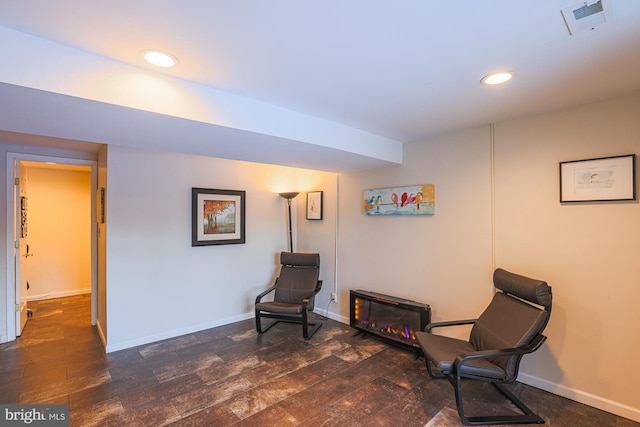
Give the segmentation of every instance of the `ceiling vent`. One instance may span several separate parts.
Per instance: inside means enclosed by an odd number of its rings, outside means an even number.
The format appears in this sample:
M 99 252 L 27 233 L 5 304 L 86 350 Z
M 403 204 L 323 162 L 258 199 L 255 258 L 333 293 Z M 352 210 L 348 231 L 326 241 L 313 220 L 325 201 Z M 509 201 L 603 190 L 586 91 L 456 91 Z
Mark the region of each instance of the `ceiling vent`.
M 571 35 L 591 30 L 613 20 L 611 5 L 609 0 L 599 0 L 591 3 L 585 2 L 579 3 L 561 10 L 563 16 Z

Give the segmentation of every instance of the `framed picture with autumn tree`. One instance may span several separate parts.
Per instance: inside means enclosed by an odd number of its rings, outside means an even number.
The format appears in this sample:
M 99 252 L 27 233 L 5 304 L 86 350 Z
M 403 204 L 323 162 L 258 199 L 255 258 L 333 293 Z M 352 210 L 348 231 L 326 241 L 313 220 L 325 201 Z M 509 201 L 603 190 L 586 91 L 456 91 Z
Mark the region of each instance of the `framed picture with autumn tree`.
M 245 244 L 245 191 L 228 190 L 197 188 L 192 188 L 192 246 L 198 246 L 232 244 Z

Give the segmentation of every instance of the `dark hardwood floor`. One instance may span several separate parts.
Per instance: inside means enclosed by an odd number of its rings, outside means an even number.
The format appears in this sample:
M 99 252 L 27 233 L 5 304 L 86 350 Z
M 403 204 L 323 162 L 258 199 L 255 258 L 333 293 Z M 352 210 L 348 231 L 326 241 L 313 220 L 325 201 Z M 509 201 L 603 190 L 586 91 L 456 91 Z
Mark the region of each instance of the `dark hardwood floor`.
M 0 345 L 0 403 L 70 404 L 71 425 L 156 426 L 166 425 L 195 426 L 456 426 L 461 424 L 456 412 L 452 386 L 445 380 L 432 380 L 427 376 L 423 358 L 416 359 L 413 354 L 361 336 L 353 337 L 354 330 L 330 319 L 310 341 L 303 341 L 299 325 L 281 324 L 261 336 L 256 335 L 252 319 L 151 344 L 105 354 L 95 328 L 90 325 L 90 296 L 85 295 L 29 303 L 33 313 L 20 339 Z M 639 424 L 516 382 L 511 389 L 553 426 L 635 426 Z M 468 411 L 507 412 L 512 410 L 491 387 L 470 384 L 465 391 L 469 392 Z

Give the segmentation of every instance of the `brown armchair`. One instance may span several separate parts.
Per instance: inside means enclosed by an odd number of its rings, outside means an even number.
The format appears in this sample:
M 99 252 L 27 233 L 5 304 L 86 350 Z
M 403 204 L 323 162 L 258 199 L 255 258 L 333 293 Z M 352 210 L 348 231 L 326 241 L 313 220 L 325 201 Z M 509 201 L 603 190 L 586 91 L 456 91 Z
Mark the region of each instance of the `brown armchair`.
M 432 323 L 425 326 L 425 331 L 416 333 L 417 340 L 425 356 L 428 373 L 433 378 L 447 378 L 454 387 L 458 412 L 465 425 L 516 424 L 544 423 L 545 421 L 533 412 L 503 385 L 516 380 L 521 359 L 523 355 L 536 351 L 547 338 L 542 334 L 549 320 L 552 302 L 551 288 L 546 282 L 525 277 L 497 268 L 492 278 L 497 291 L 491 302 L 478 319 Z M 522 414 L 495 416 L 466 416 L 464 412 L 462 393 L 462 379 L 470 379 L 490 382 L 506 397 L 518 407 Z M 473 324 L 468 341 L 432 334 L 431 331 L 435 328 L 465 324 Z M 434 368 L 442 374 L 434 373 Z
M 320 258 L 319 254 L 314 254 L 282 252 L 280 256 L 281 270 L 273 285 L 255 298 L 255 310 L 256 330 L 260 335 L 280 321 L 298 323 L 302 325 L 304 339 L 309 339 L 322 326 L 321 322 L 310 323 L 308 318 L 314 307 L 314 297 L 321 290 L 322 280 L 318 280 L 319 274 Z M 276 320 L 263 329 L 261 321 L 262 317 L 276 319 Z M 262 302 L 262 298 L 274 291 L 273 301 Z

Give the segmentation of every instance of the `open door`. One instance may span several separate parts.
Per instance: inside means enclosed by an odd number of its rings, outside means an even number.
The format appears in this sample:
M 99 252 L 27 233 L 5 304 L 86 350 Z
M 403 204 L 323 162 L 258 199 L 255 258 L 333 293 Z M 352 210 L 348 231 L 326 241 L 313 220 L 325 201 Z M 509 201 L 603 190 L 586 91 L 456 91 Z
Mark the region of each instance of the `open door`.
M 28 271 L 28 258 L 33 255 L 29 250 L 28 239 L 28 206 L 26 170 L 17 159 L 14 163 L 14 173 L 15 181 L 14 192 L 16 211 L 15 219 L 14 236 L 15 287 L 16 291 L 15 297 L 16 301 L 16 336 L 20 336 L 27 322 L 29 313 L 27 301 L 27 291 L 29 286 L 27 281 Z
M 43 187 L 33 185 L 42 181 L 42 175 L 37 181 L 33 163 L 48 168 L 71 170 L 90 173 L 90 183 L 85 194 L 82 189 L 78 190 L 82 200 L 88 199 L 88 210 L 90 229 L 90 246 L 82 250 L 90 252 L 90 271 L 88 279 L 84 281 L 83 289 L 91 288 L 91 324 L 96 326 L 98 315 L 98 230 L 95 210 L 98 170 L 96 161 L 71 158 L 66 158 L 8 152 L 6 160 L 6 225 L 8 233 L 6 244 L 6 282 L 7 308 L 6 312 L 7 326 L 7 341 L 12 341 L 22 334 L 30 314 L 27 300 L 46 297 L 49 293 L 48 289 L 43 290 L 38 287 L 42 282 L 42 261 L 51 260 L 46 255 L 46 250 L 51 249 L 40 233 L 40 228 L 34 226 L 34 213 L 41 212 L 41 201 L 39 189 Z M 28 185 L 28 174 L 31 174 L 31 189 Z M 61 290 L 63 296 L 66 290 Z

